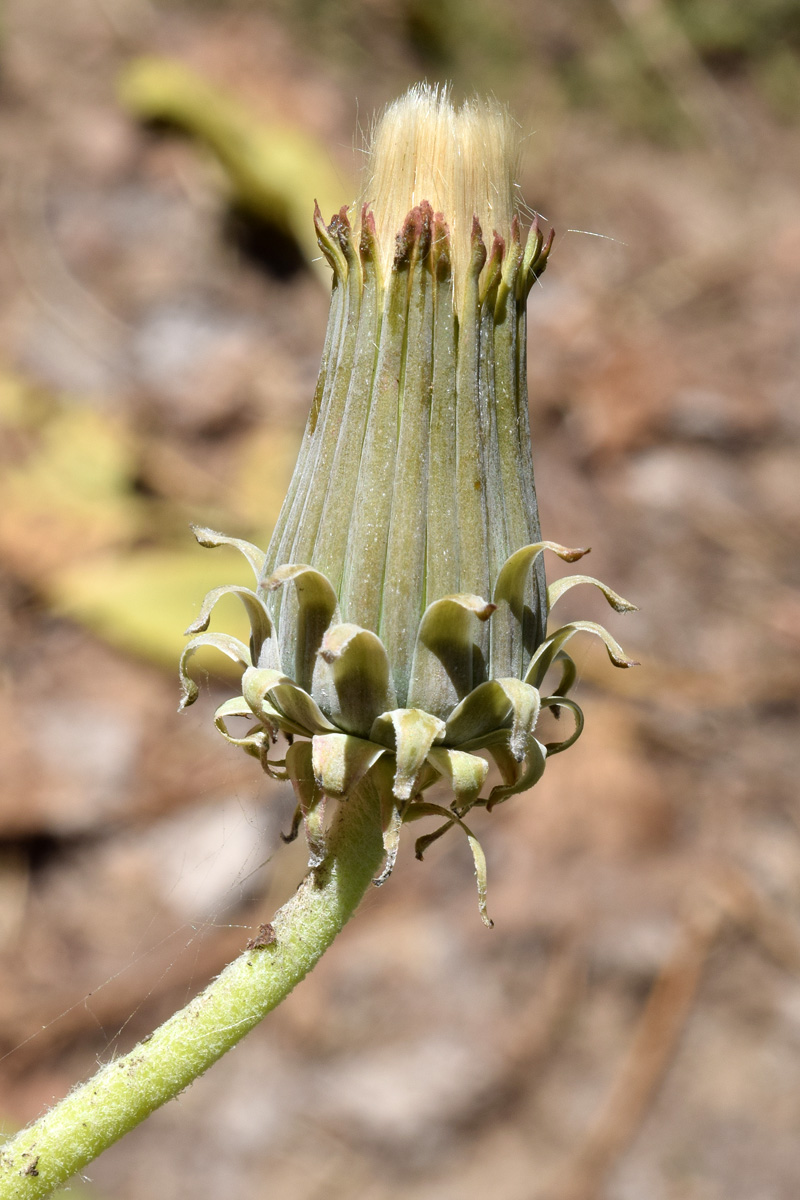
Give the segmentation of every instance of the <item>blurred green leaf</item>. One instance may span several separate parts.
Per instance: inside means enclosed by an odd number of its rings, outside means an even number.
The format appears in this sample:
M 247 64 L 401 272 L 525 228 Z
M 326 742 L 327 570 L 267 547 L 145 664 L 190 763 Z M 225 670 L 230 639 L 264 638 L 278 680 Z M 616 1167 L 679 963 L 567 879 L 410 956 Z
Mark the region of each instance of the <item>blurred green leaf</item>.
M 754 66 L 754 75 L 768 103 L 778 118 L 787 121 L 796 121 L 800 115 L 800 55 L 783 45 Z

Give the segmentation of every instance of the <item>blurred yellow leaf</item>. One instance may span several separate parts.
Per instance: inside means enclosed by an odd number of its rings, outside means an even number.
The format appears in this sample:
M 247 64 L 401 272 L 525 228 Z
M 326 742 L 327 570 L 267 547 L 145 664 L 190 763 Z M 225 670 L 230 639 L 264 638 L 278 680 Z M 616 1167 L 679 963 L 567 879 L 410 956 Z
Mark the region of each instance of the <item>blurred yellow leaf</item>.
M 36 427 L 48 414 L 53 406 L 53 401 L 42 389 L 37 387 L 28 380 L 12 372 L 0 369 L 0 428 L 27 430 Z
M 129 430 L 113 417 L 79 406 L 60 409 L 43 425 L 35 443 L 21 463 L 6 468 L 0 480 L 0 557 L 20 576 L 35 583 L 63 564 L 130 539 L 139 530 L 142 514 L 141 500 L 130 487 L 135 465 L 135 447 Z
M 78 621 L 100 637 L 128 652 L 175 669 L 186 639 L 182 633 L 196 617 L 206 592 L 221 584 L 236 583 L 253 586 L 253 574 L 236 551 L 221 547 L 213 551 L 190 545 L 184 550 L 142 549 L 124 556 L 105 556 L 77 564 L 59 572 L 51 581 L 46 593 L 55 612 Z M 248 642 L 249 626 L 241 604 L 232 595 L 220 601 L 220 616 L 212 624 Z M 225 657 L 201 651 L 197 661 L 217 673 L 225 674 L 234 668 Z
M 252 575 L 237 552 L 223 547 L 212 552 L 195 545 L 188 528 L 180 548 L 148 544 L 144 549 L 136 542 L 174 536 L 175 527 L 187 519 L 179 491 L 154 510 L 152 500 L 135 492 L 133 485 L 143 457 L 137 436 L 116 417 L 39 393 L 25 381 L 0 373 L 0 430 L 14 435 L 1 442 L 6 463 L 0 478 L 0 560 L 19 577 L 37 588 L 56 612 L 77 621 L 108 642 L 138 656 L 174 668 L 185 643 L 183 631 L 196 616 L 206 592 L 225 582 L 253 585 Z M 252 536 L 265 547 L 287 490 L 301 438 L 299 430 L 280 427 L 255 433 L 242 444 L 222 513 L 215 513 L 214 523 L 236 535 Z M 248 626 L 239 602 L 229 597 L 221 601 L 220 627 L 248 641 Z M 232 664 L 203 650 L 198 657 L 199 666 L 224 673 Z M 174 458 L 168 460 L 173 477 L 177 469 Z
M 289 487 L 301 443 L 302 431 L 293 427 L 272 427 L 256 431 L 245 440 L 228 500 L 237 516 L 260 533 L 254 540 L 265 549 Z

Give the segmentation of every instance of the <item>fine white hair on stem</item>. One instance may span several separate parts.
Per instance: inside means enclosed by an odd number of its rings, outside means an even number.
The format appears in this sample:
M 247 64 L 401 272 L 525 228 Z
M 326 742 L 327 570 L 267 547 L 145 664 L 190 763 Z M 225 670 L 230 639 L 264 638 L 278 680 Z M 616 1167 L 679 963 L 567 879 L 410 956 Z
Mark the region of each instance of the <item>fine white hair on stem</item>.
M 385 109 L 373 132 L 367 168 L 367 181 L 363 198 L 374 214 L 384 269 L 391 263 L 396 238 L 410 209 L 427 200 L 435 212 L 442 213 L 450 229 L 452 258 L 455 274 L 460 276 L 469 258 L 473 218 L 477 216 L 488 246 L 495 231 L 507 241 L 518 204 L 516 175 L 518 171 L 521 141 L 520 130 L 506 108 L 494 99 L 470 99 L 457 108 L 451 102 L 449 88 L 418 84 Z

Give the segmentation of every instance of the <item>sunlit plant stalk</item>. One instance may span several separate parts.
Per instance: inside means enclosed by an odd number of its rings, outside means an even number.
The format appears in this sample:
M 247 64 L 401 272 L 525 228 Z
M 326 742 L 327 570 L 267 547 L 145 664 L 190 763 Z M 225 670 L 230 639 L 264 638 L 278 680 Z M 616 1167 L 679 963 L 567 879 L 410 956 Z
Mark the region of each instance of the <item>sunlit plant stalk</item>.
M 454 827 L 466 835 L 475 863 L 481 916 L 488 926 L 485 858 L 466 815 L 493 807 L 537 783 L 549 758 L 572 745 L 583 728 L 582 712 L 568 694 L 577 674 L 565 646 L 581 630 L 599 636 L 615 666 L 632 665 L 610 634 L 595 622 L 575 621 L 548 633 L 548 614 L 565 590 L 593 583 L 618 613 L 634 607 L 592 576 L 573 575 L 546 586 L 541 556 L 546 550 L 571 563 L 586 552 L 541 540 L 528 429 L 525 303 L 529 289 L 546 266 L 550 247 L 536 221 L 524 239 L 515 207 L 516 131 L 505 109 L 474 101 L 455 111 L 445 93 L 418 87 L 388 109 L 375 132 L 365 201 L 354 216 L 343 209 L 327 226 L 316 212 L 317 239 L 334 272 L 331 310 L 319 381 L 296 469 L 268 551 L 201 527 L 194 530 L 202 546 L 235 545 L 252 566 L 255 587 L 221 586 L 207 596 L 181 660 L 184 707 L 198 696 L 187 665 L 200 646 L 213 646 L 243 666 L 241 692 L 218 707 L 215 720 L 221 733 L 294 788 L 298 804 L 289 837 L 306 831 L 310 869 L 300 888 L 251 946 L 193 1001 L 126 1056 L 108 1065 L 7 1146 L 0 1160 L 0 1200 L 31 1200 L 52 1190 L 204 1071 L 290 992 L 334 939 L 370 884 L 390 875 L 404 824 L 434 818 L 437 826 L 416 839 L 416 856 Z M 251 620 L 250 644 L 208 629 L 218 599 L 237 594 Z M 540 713 L 570 711 L 574 728 L 558 742 L 542 742 L 536 736 Z M 449 806 L 425 797 L 437 781 L 451 789 Z M 485 793 L 490 759 L 498 779 Z M 232 733 L 231 722 L 243 717 L 247 727 Z M 553 691 L 541 690 L 556 667 Z

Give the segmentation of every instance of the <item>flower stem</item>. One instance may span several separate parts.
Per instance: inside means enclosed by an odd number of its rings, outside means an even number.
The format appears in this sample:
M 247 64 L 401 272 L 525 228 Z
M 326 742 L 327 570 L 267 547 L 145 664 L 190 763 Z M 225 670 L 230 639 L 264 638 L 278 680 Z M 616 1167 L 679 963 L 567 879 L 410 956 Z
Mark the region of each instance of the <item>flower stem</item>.
M 337 807 L 337 816 L 328 838 L 328 851 L 321 865 L 308 873 L 295 895 L 276 914 L 266 932 L 269 944 L 246 950 L 199 995 L 129 1053 L 107 1065 L 38 1120 L 7 1143 L 0 1155 L 0 1200 L 30 1200 L 46 1196 L 168 1100 L 176 1096 L 275 1008 L 313 967 L 353 913 L 379 867 L 383 853 L 378 795 L 368 781 Z

